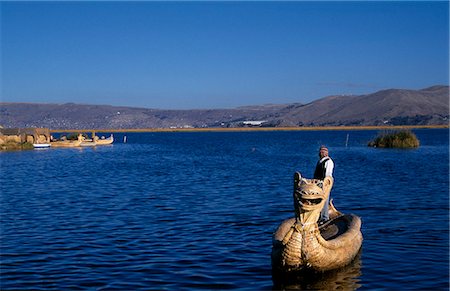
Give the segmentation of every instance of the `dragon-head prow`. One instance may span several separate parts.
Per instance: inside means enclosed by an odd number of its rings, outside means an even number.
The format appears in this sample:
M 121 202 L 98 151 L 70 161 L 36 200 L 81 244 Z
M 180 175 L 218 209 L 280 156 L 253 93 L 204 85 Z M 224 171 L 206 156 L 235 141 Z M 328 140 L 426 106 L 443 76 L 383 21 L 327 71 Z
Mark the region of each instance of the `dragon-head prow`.
M 298 171 L 294 175 L 294 205 L 297 219 L 302 225 L 313 224 L 317 222 L 324 204 L 327 200 L 333 184 L 333 177 L 327 177 L 323 180 L 313 179 L 304 179 Z

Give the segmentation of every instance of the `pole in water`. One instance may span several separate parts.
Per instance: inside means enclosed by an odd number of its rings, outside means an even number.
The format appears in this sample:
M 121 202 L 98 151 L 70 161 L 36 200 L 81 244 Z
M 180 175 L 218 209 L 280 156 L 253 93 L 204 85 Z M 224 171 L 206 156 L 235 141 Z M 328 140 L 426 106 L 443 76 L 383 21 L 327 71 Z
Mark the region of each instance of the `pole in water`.
M 123 143 L 126 143 L 127 139 L 126 135 L 125 137 L 124 135 Z
M 347 147 L 348 146 L 349 134 L 347 134 L 345 146 Z

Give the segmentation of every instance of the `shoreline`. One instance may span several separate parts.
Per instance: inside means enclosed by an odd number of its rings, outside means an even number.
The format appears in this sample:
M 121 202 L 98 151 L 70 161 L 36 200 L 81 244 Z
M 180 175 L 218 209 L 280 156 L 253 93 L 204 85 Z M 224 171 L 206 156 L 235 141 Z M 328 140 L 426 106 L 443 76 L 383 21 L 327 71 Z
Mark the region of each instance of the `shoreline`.
M 261 131 L 322 131 L 345 130 L 389 130 L 412 129 L 440 129 L 449 128 L 449 125 L 405 125 L 403 126 L 338 126 L 304 127 L 259 127 L 225 128 L 149 128 L 127 129 L 50 129 L 50 133 L 65 133 L 88 132 L 118 133 L 130 133 L 137 132 L 135 133 L 156 132 L 228 132 Z

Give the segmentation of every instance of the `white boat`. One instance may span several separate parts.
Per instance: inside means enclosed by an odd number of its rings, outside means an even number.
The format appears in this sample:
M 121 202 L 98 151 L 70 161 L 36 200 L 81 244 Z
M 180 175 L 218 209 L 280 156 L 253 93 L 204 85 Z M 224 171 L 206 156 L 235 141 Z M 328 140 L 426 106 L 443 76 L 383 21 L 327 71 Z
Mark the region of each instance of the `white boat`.
M 33 144 L 33 147 L 36 148 L 49 148 L 51 145 L 48 143 L 40 143 L 38 144 Z

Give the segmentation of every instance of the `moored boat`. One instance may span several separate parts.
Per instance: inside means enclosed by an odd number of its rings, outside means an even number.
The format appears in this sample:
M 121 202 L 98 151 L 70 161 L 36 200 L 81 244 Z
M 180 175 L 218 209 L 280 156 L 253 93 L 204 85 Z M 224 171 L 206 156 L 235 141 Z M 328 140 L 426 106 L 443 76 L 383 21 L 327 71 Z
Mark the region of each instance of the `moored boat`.
M 83 140 L 83 138 L 81 134 L 78 134 L 77 139 L 75 140 L 71 139 L 67 139 L 65 136 L 60 139 L 51 141 L 51 143 L 50 143 L 52 147 L 79 147 Z
M 52 147 L 76 147 L 80 146 L 80 145 L 82 141 L 80 140 L 66 140 L 64 141 L 54 141 L 50 143 Z
M 41 148 L 49 148 L 51 145 L 48 143 L 35 143 L 34 142 L 33 147 L 38 149 Z
M 99 145 L 108 145 L 113 143 L 114 142 L 114 138 L 112 133 L 110 136 L 111 137 L 105 138 L 104 137 L 100 138 L 96 137 L 95 140 L 96 144 Z
M 295 216 L 282 222 L 273 236 L 272 259 L 272 266 L 275 271 L 293 271 L 312 270 L 322 272 L 343 267 L 351 263 L 358 253 L 362 245 L 361 220 L 358 216 L 351 214 L 343 214 L 336 210 L 331 201 L 329 209 L 330 220 L 320 226 L 317 222 L 322 208 L 330 193 L 333 183 L 333 179 L 327 176 L 324 180 L 308 179 L 302 178 L 300 173 L 295 173 L 294 178 L 294 202 Z
M 51 141 L 51 145 L 55 147 L 94 147 L 98 145 L 108 145 L 113 143 L 114 142 L 114 138 L 112 134 L 107 138 L 106 139 L 103 135 L 100 139 L 93 131 L 92 136 L 92 138 L 88 138 L 86 134 L 78 134 L 77 140 L 73 140 L 74 136 L 72 135 L 68 138 L 64 136 L 60 139 Z
M 94 141 L 90 140 L 91 141 L 87 140 L 83 140 L 80 144 L 79 146 L 84 147 L 93 147 L 97 145 L 98 144 Z

